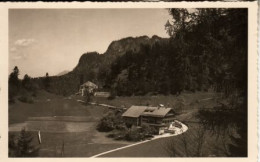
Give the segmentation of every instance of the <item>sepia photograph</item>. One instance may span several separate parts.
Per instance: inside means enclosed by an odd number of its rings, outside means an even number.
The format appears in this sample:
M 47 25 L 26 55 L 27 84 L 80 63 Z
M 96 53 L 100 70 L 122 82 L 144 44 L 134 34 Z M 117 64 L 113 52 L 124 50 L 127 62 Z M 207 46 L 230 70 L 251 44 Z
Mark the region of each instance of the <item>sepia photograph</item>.
M 249 157 L 249 116 L 250 112 L 249 105 L 249 47 L 249 8 L 245 7 L 229 8 L 198 7 L 190 8 L 166 8 L 8 8 L 8 158 L 31 157 L 58 157 L 115 158 L 122 157 L 126 158 L 161 157 L 167 158 L 186 157 L 226 157 L 245 158 Z

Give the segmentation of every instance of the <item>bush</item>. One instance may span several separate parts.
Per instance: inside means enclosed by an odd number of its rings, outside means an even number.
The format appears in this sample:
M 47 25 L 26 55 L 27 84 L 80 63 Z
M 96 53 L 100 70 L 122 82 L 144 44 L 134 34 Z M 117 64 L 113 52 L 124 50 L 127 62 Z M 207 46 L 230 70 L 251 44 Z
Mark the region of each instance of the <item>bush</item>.
M 102 118 L 97 127 L 97 130 L 101 132 L 108 132 L 113 130 L 114 128 L 113 119 L 109 117 L 106 117 Z
M 137 141 L 144 140 L 145 138 L 145 136 L 141 129 L 141 128 L 134 127 L 129 131 L 128 132 L 125 136 L 125 139 L 128 141 Z
M 156 134 L 158 134 L 158 131 L 153 127 L 147 125 L 143 125 L 141 128 L 141 131 L 146 135 L 144 136 L 149 136 L 150 137 Z
M 126 129 L 124 125 L 123 119 L 122 119 L 121 115 L 122 113 L 111 111 L 112 112 L 110 112 L 103 117 L 100 121 L 97 126 L 97 130 L 101 132 L 107 132 L 111 131 L 115 129 L 122 130 Z

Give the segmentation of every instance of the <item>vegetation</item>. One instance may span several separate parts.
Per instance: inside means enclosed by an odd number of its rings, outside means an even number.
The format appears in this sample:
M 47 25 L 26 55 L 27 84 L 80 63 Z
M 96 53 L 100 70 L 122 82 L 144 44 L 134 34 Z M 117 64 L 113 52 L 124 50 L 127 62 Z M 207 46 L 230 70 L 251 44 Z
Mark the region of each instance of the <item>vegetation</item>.
M 37 95 L 37 91 L 39 88 L 38 84 L 32 81 L 32 78 L 27 74 L 25 74 L 23 79 L 21 81 L 18 77 L 20 72 L 17 66 L 15 66 L 12 73 L 9 76 L 8 86 L 9 96 L 9 103 L 14 103 L 16 98 L 18 97 L 18 100 L 22 102 L 29 103 L 33 103 L 33 97 L 36 97 Z
M 107 113 L 100 121 L 97 126 L 97 130 L 101 132 L 107 132 L 117 129 L 119 130 L 124 129 L 124 123 L 121 115 L 123 114 L 120 112 L 115 112 L 111 111 Z
M 38 155 L 39 149 L 32 145 L 32 141 L 33 139 L 32 134 L 24 129 L 22 129 L 17 139 L 14 135 L 11 135 L 9 138 L 9 156 L 12 157 L 37 157 Z
M 157 132 L 154 128 L 144 125 L 141 127 L 135 127 L 127 128 L 122 118 L 122 113 L 117 111 L 111 111 L 103 117 L 100 121 L 97 126 L 97 130 L 101 132 L 113 132 L 109 134 L 108 137 L 118 140 L 137 141 L 144 140 L 144 139 L 152 137 Z
M 140 126 L 142 127 L 138 127 L 132 126 L 131 128 L 127 129 L 125 126 L 120 129 L 121 130 L 117 130 L 111 131 L 113 132 L 109 134 L 108 137 L 113 138 L 116 140 L 120 140 L 133 141 L 139 141 L 151 138 L 157 133 L 158 133 L 155 129 L 155 128 L 145 125 Z
M 165 28 L 171 37 L 168 42 L 157 42 L 153 46 L 143 45 L 138 52 L 128 51 L 125 55 L 118 57 L 111 67 L 111 79 L 107 82 L 113 86 L 118 95 L 143 95 L 149 92 L 164 94 L 180 94 L 183 90 L 196 91 L 206 91 L 211 88 L 218 92 L 222 91 L 226 94 L 230 94 L 232 90 L 238 87 L 245 87 L 246 83 L 245 78 L 246 74 L 247 56 L 247 9 L 238 10 L 234 9 L 198 9 L 192 13 L 185 9 L 171 9 L 169 11 L 173 18 L 173 23 L 167 22 Z

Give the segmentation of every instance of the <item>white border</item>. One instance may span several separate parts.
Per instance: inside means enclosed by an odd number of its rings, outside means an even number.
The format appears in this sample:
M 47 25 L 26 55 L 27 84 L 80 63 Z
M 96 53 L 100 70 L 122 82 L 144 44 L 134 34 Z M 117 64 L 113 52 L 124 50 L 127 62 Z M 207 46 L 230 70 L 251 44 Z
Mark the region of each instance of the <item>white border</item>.
M 104 3 L 90 2 L 80 3 L 76 2 L 70 3 L 56 3 L 52 2 L 50 3 L 38 2 L 36 3 L 0 3 L 0 76 L 0 85 L 1 89 L 0 94 L 0 146 L 0 161 L 40 161 L 44 160 L 53 161 L 69 161 L 73 160 L 82 161 L 121 161 L 129 161 L 133 160 L 138 161 L 149 160 L 149 162 L 157 162 L 161 160 L 165 161 L 192 162 L 198 161 L 201 162 L 207 162 L 209 161 L 214 162 L 218 161 L 239 162 L 253 162 L 257 161 L 257 2 L 160 2 L 152 3 L 142 2 L 112 3 L 108 2 Z M 53 8 L 57 9 L 66 8 L 80 9 L 87 8 L 249 8 L 249 33 L 248 72 L 248 139 L 248 158 L 98 158 L 94 159 L 86 158 L 26 158 L 23 159 L 19 158 L 8 158 L 8 88 L 7 82 L 8 78 L 8 8 Z

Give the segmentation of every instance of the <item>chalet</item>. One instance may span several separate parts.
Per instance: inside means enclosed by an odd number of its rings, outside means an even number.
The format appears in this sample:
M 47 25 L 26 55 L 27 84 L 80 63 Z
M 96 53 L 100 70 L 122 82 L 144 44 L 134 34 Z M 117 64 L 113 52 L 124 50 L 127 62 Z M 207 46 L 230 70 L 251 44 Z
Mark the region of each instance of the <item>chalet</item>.
M 131 126 L 132 125 L 140 126 L 144 125 L 148 125 L 153 127 L 157 129 L 159 134 L 163 133 L 165 129 L 167 129 L 170 125 L 175 119 L 175 117 L 174 119 L 175 114 L 172 108 L 167 108 L 163 106 L 154 107 L 146 106 L 131 106 L 126 112 L 122 114 L 123 117 L 126 124 Z
M 86 82 L 80 86 L 79 93 L 80 94 L 82 95 L 80 96 L 84 96 L 88 93 L 94 95 L 95 92 L 98 88 L 99 87 L 95 84 L 89 81 Z
M 122 114 L 122 116 L 126 124 L 130 126 L 134 125 L 139 126 L 141 125 L 141 116 L 143 112 L 147 109 L 147 106 L 132 106 L 128 109 L 127 110 L 127 111 Z

